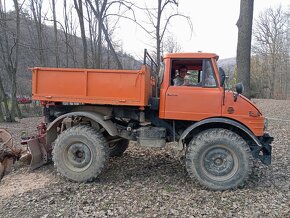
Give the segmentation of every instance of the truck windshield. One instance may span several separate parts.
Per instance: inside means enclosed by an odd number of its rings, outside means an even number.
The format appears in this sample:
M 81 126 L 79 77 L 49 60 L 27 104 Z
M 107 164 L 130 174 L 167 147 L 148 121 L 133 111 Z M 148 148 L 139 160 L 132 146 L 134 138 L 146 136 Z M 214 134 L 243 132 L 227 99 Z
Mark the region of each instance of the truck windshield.
M 204 87 L 216 87 L 216 81 L 214 73 L 211 62 L 210 60 L 203 60 L 203 66 L 202 70 L 203 80 Z

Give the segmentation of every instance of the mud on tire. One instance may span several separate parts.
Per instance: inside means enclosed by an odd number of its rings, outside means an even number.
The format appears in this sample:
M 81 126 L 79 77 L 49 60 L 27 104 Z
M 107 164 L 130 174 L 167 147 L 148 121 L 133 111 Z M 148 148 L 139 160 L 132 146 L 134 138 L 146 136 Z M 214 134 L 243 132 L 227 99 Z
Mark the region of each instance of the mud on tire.
M 249 147 L 243 138 L 231 131 L 224 129 L 216 128 L 203 131 L 194 137 L 188 145 L 186 156 L 186 168 L 188 173 L 191 178 L 195 178 L 205 187 L 214 190 L 219 190 L 234 189 L 243 185 L 251 173 L 253 163 L 253 159 Z
M 108 157 L 108 146 L 107 142 L 103 136 L 100 132 L 88 126 L 75 126 L 68 129 L 59 135 L 55 143 L 53 151 L 53 160 L 58 172 L 59 172 L 65 177 L 72 181 L 81 182 L 91 181 L 95 179 L 102 171 L 107 161 Z

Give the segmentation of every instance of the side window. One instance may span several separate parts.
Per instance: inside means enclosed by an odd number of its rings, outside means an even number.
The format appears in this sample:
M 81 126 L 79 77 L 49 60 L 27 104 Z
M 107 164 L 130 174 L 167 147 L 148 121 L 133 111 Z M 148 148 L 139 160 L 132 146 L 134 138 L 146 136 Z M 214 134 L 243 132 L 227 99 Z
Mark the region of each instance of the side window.
M 216 87 L 217 85 L 214 73 L 211 62 L 209 61 L 211 60 L 204 60 L 203 63 L 203 67 L 202 71 L 203 77 L 203 86 L 206 87 Z
M 160 63 L 160 68 L 158 76 L 158 85 L 161 86 L 159 85 L 163 82 L 164 74 L 165 66 L 163 62 Z
M 202 78 L 201 74 L 202 68 L 202 60 L 198 59 L 173 59 L 171 63 L 171 67 L 170 84 L 174 86 L 202 86 L 202 82 L 201 84 Z
M 208 87 L 216 87 L 217 85 L 216 79 L 210 59 L 197 59 L 191 58 L 193 59 L 176 59 L 172 60 L 171 65 L 171 67 L 170 84 L 174 86 L 185 86 Z

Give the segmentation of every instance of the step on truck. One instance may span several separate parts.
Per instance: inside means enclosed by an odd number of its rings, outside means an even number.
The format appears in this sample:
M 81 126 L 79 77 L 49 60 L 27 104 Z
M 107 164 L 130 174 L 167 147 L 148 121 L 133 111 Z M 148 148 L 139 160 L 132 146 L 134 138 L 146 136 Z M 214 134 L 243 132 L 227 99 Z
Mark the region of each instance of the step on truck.
M 249 177 L 253 166 L 253 160 L 258 159 L 264 164 L 269 165 L 271 161 L 271 144 L 273 139 L 267 132 L 267 120 L 255 104 L 241 94 L 243 90 L 242 84 L 237 84 L 235 92 L 225 89 L 225 71 L 217 66 L 218 55 L 210 53 L 177 53 L 165 55 L 159 69 L 145 49 L 144 56 L 144 62 L 140 70 L 79 69 L 69 68 L 43 68 L 37 67 L 32 69 L 32 98 L 41 102 L 46 123 L 39 126 L 39 136 L 26 140 L 32 156 L 31 168 L 36 168 L 52 160 L 60 174 L 72 181 L 81 182 L 92 181 L 102 172 L 110 156 L 121 156 L 127 148 L 130 141 L 136 141 L 138 146 L 143 147 L 164 148 L 168 142 L 173 142 L 175 149 L 185 153 L 185 166 L 189 177 L 196 179 L 205 187 L 214 190 L 232 189 L 242 186 Z M 178 80 L 184 80 L 183 84 L 176 84 L 176 78 L 181 76 L 181 68 L 186 69 L 186 76 Z

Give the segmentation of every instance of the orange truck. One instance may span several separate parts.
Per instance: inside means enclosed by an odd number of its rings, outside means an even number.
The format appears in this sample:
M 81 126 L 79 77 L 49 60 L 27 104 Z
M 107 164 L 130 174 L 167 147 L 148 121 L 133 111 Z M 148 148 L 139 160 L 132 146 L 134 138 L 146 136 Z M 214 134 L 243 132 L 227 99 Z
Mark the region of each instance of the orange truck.
M 237 84 L 236 92 L 225 90 L 225 74 L 222 68 L 217 68 L 218 55 L 210 53 L 177 53 L 165 55 L 157 74 L 156 65 L 145 49 L 144 56 L 144 62 L 140 70 L 113 70 L 97 69 L 33 68 L 32 90 L 33 100 L 39 100 L 43 106 L 46 124 L 39 127 L 40 131 L 40 138 L 28 140 L 29 148 L 32 154 L 34 169 L 52 159 L 57 169 L 62 175 L 70 180 L 80 182 L 90 181 L 96 178 L 102 171 L 110 156 L 121 156 L 128 146 L 130 140 L 142 147 L 164 148 L 167 142 L 173 142 L 174 147 L 181 152 L 185 152 L 185 160 L 186 169 L 190 177 L 195 178 L 205 187 L 214 190 L 222 190 L 236 188 L 243 185 L 251 173 L 254 157 L 268 166 L 271 162 L 271 145 L 273 138 L 266 132 L 267 122 L 261 111 L 249 100 L 241 94 L 243 88 L 241 84 Z M 181 69 L 186 72 L 182 75 Z

